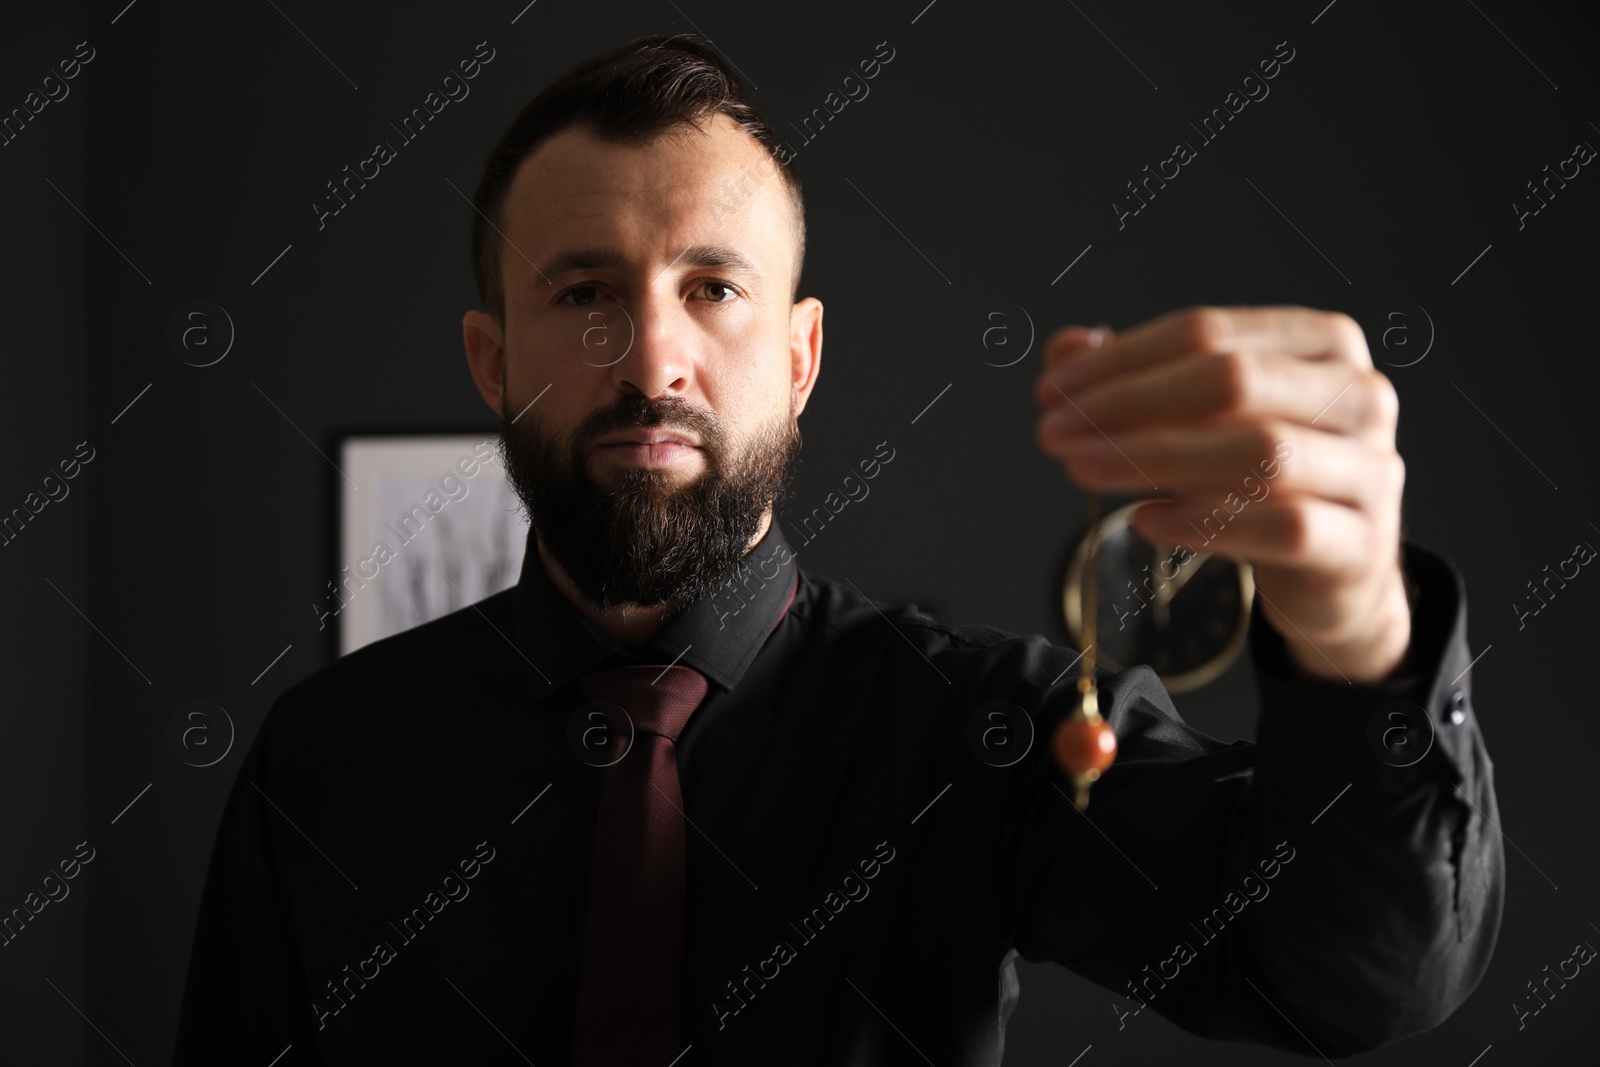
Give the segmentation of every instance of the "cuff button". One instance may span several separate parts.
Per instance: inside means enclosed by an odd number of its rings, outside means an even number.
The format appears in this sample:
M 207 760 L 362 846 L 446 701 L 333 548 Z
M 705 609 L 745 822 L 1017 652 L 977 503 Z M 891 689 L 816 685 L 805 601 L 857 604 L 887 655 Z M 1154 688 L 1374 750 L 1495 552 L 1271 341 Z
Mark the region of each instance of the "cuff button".
M 1461 725 L 1466 719 L 1464 695 L 1459 689 L 1453 693 L 1449 715 L 1449 720 L 1452 725 Z

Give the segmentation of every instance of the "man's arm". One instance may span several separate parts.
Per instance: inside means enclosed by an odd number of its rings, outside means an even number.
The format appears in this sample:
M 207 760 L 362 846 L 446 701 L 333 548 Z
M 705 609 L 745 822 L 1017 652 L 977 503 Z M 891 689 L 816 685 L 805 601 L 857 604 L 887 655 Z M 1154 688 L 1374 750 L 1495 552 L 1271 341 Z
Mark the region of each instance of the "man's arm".
M 1203 1036 L 1266 1044 L 1309 1055 L 1350 1055 L 1439 1024 L 1468 996 L 1487 968 L 1499 927 L 1505 872 L 1491 770 L 1469 700 L 1463 583 L 1449 559 L 1407 541 L 1406 569 L 1418 587 L 1408 674 L 1368 684 L 1316 681 L 1292 670 L 1283 639 L 1257 616 L 1251 623 L 1251 646 L 1262 702 L 1258 741 L 1223 744 L 1182 723 L 1154 672 L 1139 666 L 1104 679 L 1101 700 L 1121 744 L 1117 762 L 1095 786 L 1087 816 L 1071 806 L 1069 780 L 1042 752 L 1009 794 L 1001 850 L 1002 934 L 1029 961 L 1057 961 L 1120 995 L 1119 1011 L 1151 1011 Z M 1070 695 L 1047 685 L 1060 668 L 1037 646 L 1028 653 L 1027 674 L 1037 668 L 1041 739 L 1070 711 Z M 1431 730 L 1406 735 L 1407 752 L 1383 704 L 1406 699 L 1426 714 Z
M 278 875 L 284 868 L 287 821 L 272 804 L 288 805 L 291 783 L 284 769 L 284 754 L 293 749 L 285 735 L 292 725 L 280 701 L 265 720 L 242 764 L 229 795 L 211 854 L 184 990 L 174 1061 L 176 1067 L 206 1067 L 219 1063 L 268 1062 L 293 1043 L 296 1064 L 317 1063 L 310 991 L 298 954 L 288 906 Z

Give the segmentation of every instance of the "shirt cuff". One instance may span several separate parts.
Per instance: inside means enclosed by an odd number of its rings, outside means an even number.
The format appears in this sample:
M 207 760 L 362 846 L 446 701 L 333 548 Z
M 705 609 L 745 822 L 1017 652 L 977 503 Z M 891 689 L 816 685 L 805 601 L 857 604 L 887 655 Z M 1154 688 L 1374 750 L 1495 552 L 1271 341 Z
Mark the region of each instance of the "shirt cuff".
M 1275 749 L 1312 773 L 1323 772 L 1328 782 L 1362 782 L 1384 791 L 1407 791 L 1426 779 L 1436 781 L 1441 773 L 1458 783 L 1472 778 L 1476 724 L 1470 700 L 1470 652 L 1466 638 L 1465 583 L 1459 570 L 1447 556 L 1406 539 L 1402 544 L 1402 568 L 1409 585 L 1412 613 L 1411 642 L 1403 674 L 1371 684 L 1312 679 L 1297 672 L 1289 659 L 1286 643 L 1258 609 L 1253 610 L 1247 633 L 1262 709 L 1257 739 L 1264 749 Z

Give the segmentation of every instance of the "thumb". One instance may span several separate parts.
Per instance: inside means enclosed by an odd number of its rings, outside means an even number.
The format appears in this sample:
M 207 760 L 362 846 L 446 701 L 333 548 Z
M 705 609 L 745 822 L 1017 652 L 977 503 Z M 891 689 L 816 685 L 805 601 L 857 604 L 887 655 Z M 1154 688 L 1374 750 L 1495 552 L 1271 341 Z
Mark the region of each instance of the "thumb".
M 1101 347 L 1112 336 L 1112 329 L 1103 324 L 1092 328 L 1072 326 L 1065 327 L 1055 332 L 1045 347 L 1044 354 L 1047 367 L 1053 370 L 1064 364 L 1071 355 L 1084 349 Z

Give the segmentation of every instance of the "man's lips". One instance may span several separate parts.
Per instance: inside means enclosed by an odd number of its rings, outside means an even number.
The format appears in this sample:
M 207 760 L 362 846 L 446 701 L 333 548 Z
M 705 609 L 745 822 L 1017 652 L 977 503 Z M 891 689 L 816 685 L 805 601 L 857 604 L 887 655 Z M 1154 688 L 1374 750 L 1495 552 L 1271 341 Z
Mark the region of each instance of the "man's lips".
M 633 466 L 654 467 L 673 466 L 686 461 L 701 447 L 692 435 L 661 428 L 636 428 L 608 435 L 595 442 L 594 451 L 613 461 Z
M 674 431 L 651 429 L 638 429 L 608 435 L 595 442 L 595 448 L 619 445 L 643 445 L 660 446 L 673 445 L 694 448 L 700 447 L 699 442 L 691 435 Z

